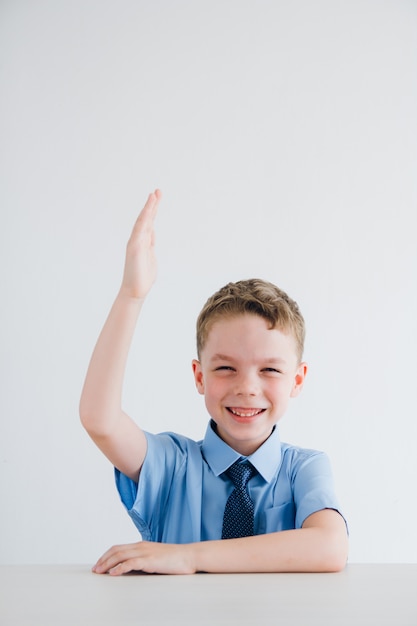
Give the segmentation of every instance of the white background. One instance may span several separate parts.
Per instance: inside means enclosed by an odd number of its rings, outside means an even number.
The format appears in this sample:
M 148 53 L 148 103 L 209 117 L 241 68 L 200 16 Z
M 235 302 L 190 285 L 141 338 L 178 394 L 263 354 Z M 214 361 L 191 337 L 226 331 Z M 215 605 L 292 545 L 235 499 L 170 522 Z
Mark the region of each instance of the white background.
M 138 535 L 115 493 L 112 468 L 83 431 L 78 418 L 79 397 L 91 351 L 120 283 L 125 245 L 132 225 L 149 192 L 159 185 L 164 194 L 157 223 L 158 280 L 145 306 L 131 352 L 125 386 L 125 409 L 148 431 L 174 430 L 201 439 L 208 418 L 191 376 L 196 316 L 209 294 L 230 280 L 259 276 L 277 283 L 299 302 L 309 329 L 305 356 L 311 367 L 302 396 L 294 401 L 280 426 L 282 440 L 327 451 L 332 461 L 339 496 L 351 530 L 350 562 L 412 562 L 417 560 L 416 329 L 417 2 L 409 0 L 297 0 L 119 0 L 2 0 L 0 7 L 1 240 L 0 559 L 2 563 L 92 562 L 113 543 L 135 541 Z

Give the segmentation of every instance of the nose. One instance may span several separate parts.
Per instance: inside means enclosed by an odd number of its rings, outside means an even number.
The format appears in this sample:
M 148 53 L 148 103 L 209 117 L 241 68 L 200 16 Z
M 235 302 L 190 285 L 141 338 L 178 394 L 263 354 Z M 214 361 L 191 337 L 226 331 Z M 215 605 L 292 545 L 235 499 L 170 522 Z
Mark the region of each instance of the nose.
M 259 381 L 257 377 L 254 373 L 247 372 L 243 373 L 243 372 L 235 379 L 235 394 L 242 397 L 249 396 L 255 396 L 259 394 Z

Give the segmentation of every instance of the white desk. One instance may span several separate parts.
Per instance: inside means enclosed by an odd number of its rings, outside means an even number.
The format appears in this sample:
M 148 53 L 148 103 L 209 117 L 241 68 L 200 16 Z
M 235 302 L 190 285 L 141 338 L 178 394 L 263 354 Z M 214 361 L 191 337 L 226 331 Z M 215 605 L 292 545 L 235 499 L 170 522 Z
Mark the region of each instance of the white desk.
M 417 565 L 352 565 L 339 574 L 260 574 L 224 575 L 202 574 L 188 576 L 130 575 L 118 578 L 90 573 L 88 566 L 0 566 L 0 626 L 85 626 L 166 625 L 221 626 L 225 625 L 276 626 L 345 626 L 417 626 Z

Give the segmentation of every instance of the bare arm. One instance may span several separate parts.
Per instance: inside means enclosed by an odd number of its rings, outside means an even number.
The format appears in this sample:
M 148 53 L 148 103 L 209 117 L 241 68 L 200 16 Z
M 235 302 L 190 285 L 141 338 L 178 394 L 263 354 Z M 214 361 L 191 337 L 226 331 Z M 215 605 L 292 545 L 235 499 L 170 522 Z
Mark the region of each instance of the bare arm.
M 182 545 L 145 542 L 113 547 L 101 557 L 92 571 L 98 573 L 108 573 L 118 575 L 134 570 L 139 570 L 151 573 L 182 574 L 192 574 L 200 571 L 214 573 L 273 572 L 333 572 L 342 570 L 346 563 L 348 551 L 348 541 L 345 523 L 340 514 L 333 510 L 325 509 L 309 516 L 304 523 L 302 529 L 291 530 L 237 539 L 210 541 Z
M 96 344 L 88 369 L 80 401 L 80 417 L 83 425 L 97 445 L 114 465 L 133 480 L 137 481 L 142 464 L 146 454 L 146 437 L 139 427 L 122 409 L 122 387 L 129 349 L 142 305 L 156 277 L 156 261 L 154 251 L 154 220 L 161 195 L 158 190 L 150 195 L 134 226 L 131 236 L 127 245 L 126 256 L 122 285 Z

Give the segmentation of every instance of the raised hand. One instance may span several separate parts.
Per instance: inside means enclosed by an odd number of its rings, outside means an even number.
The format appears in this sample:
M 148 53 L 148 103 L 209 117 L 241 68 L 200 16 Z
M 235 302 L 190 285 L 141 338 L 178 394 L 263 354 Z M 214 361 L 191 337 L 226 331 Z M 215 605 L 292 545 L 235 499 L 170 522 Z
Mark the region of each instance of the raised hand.
M 122 285 L 113 305 L 96 344 L 87 373 L 80 402 L 80 417 L 84 426 L 94 441 L 114 466 L 133 480 L 137 481 L 147 448 L 146 437 L 136 422 L 130 419 L 122 409 L 122 392 L 124 375 L 128 353 L 139 314 L 145 297 L 149 291 L 156 277 L 156 262 L 154 250 L 154 221 L 161 194 L 157 189 L 149 197 L 135 224 L 127 246 L 125 266 Z
M 125 265 L 121 290 L 124 295 L 136 299 L 143 299 L 147 295 L 153 284 L 156 278 L 157 266 L 155 254 L 155 243 L 154 222 L 161 195 L 160 190 L 156 190 L 150 194 L 146 203 L 136 221 L 127 245 Z

